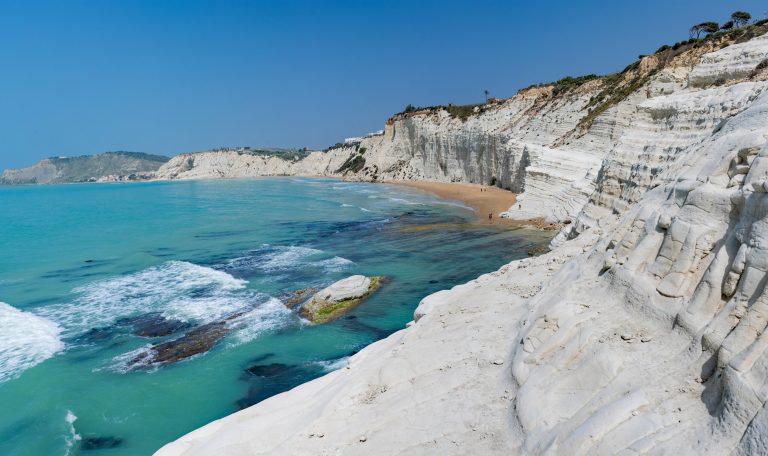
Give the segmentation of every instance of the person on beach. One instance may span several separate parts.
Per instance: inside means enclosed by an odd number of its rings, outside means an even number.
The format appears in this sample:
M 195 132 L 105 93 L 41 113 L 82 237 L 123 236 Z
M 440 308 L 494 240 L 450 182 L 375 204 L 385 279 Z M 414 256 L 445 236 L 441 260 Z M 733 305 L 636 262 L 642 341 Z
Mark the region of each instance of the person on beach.
M 492 213 L 489 213 L 488 217 L 490 221 L 491 219 L 492 221 Z

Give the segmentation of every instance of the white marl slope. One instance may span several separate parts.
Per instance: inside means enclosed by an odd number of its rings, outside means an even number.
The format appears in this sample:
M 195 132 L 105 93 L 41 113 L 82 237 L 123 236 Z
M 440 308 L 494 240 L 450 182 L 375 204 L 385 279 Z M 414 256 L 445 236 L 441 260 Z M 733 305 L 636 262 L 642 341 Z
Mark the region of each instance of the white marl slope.
M 415 324 L 353 355 L 349 366 L 194 431 L 160 450 L 157 455 L 346 454 L 538 454 L 566 455 L 709 454 L 768 454 L 768 293 L 764 287 L 768 277 L 768 97 L 766 81 L 748 80 L 730 68 L 754 65 L 768 57 L 768 40 L 759 38 L 702 57 L 704 68 L 672 68 L 655 75 L 642 90 L 597 118 L 590 132 L 560 145 L 537 145 L 561 152 L 570 148 L 584 151 L 589 143 L 605 151 L 598 170 L 586 169 L 596 174 L 584 208 L 575 210 L 574 222 L 558 236 L 558 247 L 547 255 L 515 262 L 469 283 L 426 297 L 417 310 Z M 688 83 L 703 73 L 727 80 L 724 85 L 712 86 Z M 525 144 L 532 154 L 550 154 Z

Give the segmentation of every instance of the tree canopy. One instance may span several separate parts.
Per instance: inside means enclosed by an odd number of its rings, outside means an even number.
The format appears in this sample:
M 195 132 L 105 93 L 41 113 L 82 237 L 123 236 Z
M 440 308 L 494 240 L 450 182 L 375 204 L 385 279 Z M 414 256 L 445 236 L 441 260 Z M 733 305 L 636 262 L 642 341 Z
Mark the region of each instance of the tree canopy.
M 751 14 L 747 12 L 741 11 L 737 11 L 731 14 L 731 19 L 737 28 L 747 24 L 751 18 Z
M 717 32 L 720 28 L 719 24 L 715 22 L 704 22 L 699 24 L 695 25 L 689 30 L 691 37 L 700 38 L 702 33 L 709 34 Z

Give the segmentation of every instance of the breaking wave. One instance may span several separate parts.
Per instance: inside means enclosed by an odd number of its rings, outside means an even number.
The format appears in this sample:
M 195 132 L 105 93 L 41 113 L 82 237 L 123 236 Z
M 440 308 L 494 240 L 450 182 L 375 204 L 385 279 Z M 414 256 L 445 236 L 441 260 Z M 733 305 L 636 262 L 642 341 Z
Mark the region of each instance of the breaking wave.
M 78 418 L 71 410 L 67 410 L 65 420 L 67 424 L 68 434 L 65 436 L 66 448 L 65 456 L 69 455 L 71 450 L 82 437 L 76 431 L 74 424 Z
M 16 377 L 26 370 L 53 356 L 65 347 L 60 338 L 61 328 L 54 322 L 28 312 L 22 311 L 0 301 L 0 383 Z
M 254 307 L 269 298 L 265 295 L 246 289 L 246 281 L 238 279 L 223 271 L 182 261 L 170 261 L 132 274 L 96 282 L 74 289 L 80 296 L 73 301 L 39 308 L 35 310 L 37 314 L 55 321 L 64 328 L 64 336 L 71 336 L 91 329 L 109 325 L 120 317 L 159 310 L 164 316 L 185 321 L 193 320 L 201 322 L 213 321 L 240 310 Z
M 228 323 L 233 332 L 233 336 L 230 340 L 229 345 L 234 346 L 249 342 L 254 339 L 263 332 L 274 328 L 287 322 L 293 314 L 281 301 L 275 298 L 271 298 L 264 303 L 241 316 Z

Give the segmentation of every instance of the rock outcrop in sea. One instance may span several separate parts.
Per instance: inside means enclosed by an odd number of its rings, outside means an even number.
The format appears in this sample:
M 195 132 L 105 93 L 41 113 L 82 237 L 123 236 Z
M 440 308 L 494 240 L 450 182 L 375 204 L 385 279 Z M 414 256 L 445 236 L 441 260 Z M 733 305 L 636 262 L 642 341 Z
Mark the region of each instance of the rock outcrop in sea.
M 292 163 L 241 161 L 224 155 L 200 154 L 183 170 L 178 156 L 158 171 L 167 177 L 188 178 L 220 173 L 224 176 L 282 173 L 336 175 L 362 179 L 428 179 L 487 183 L 491 178 L 520 193 L 521 218 L 543 216 L 554 221 L 571 220 L 555 238 L 552 252 L 514 262 L 470 282 L 423 298 L 410 326 L 352 355 L 346 367 L 196 430 L 161 449 L 157 455 L 348 454 L 518 454 L 587 455 L 642 454 L 768 454 L 768 213 L 768 38 L 764 24 L 644 57 L 617 76 L 589 79 L 574 86 L 533 87 L 508 100 L 480 107 L 465 118 L 451 115 L 449 109 L 425 109 L 398 115 L 389 120 L 384 133 Z
M 354 308 L 379 288 L 383 281 L 383 277 L 368 277 L 361 275 L 354 275 L 340 280 L 317 292 L 300 307 L 300 315 L 314 323 L 324 323 L 336 319 Z

